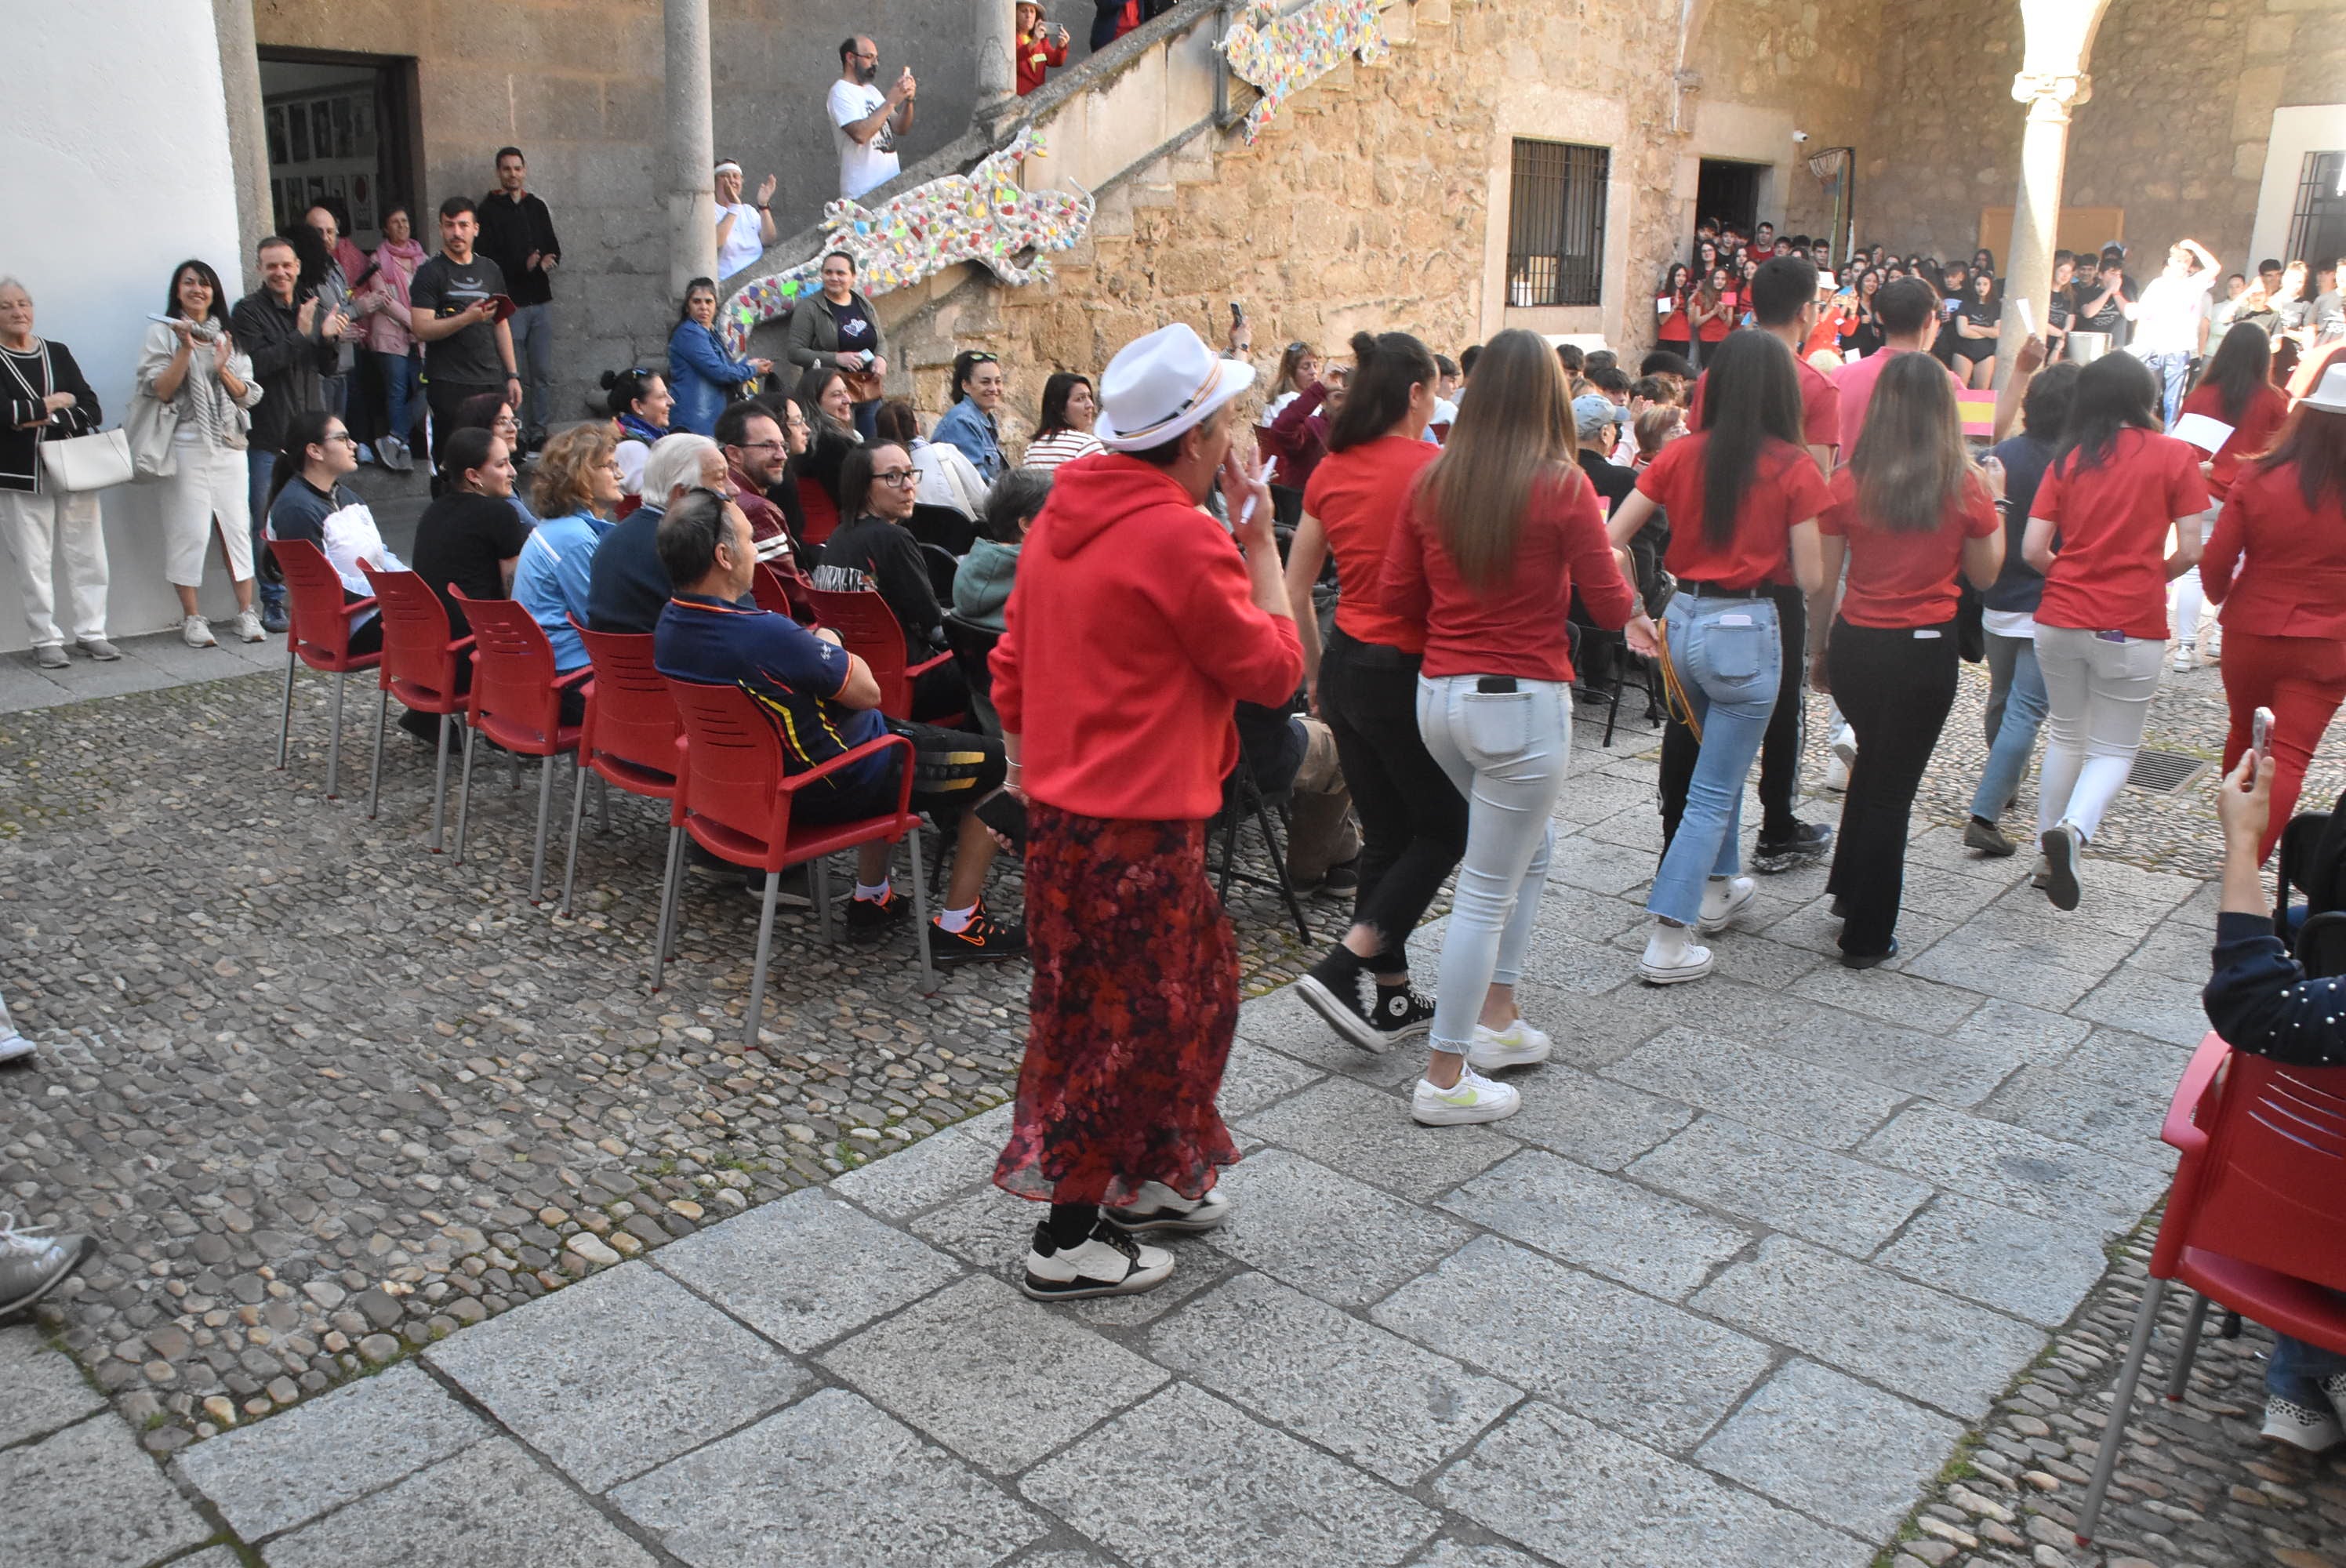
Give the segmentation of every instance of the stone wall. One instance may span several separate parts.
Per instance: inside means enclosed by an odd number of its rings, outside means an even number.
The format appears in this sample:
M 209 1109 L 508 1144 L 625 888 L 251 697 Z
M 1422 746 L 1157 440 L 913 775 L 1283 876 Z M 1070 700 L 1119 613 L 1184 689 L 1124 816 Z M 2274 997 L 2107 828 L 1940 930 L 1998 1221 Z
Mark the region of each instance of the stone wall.
M 1705 5 L 1688 62 L 1702 79 L 1701 97 L 1707 102 L 1781 107 L 1790 110 L 1809 139 L 1780 149 L 1788 163 L 1779 203 L 1760 212 L 1784 233 L 1821 233 L 1831 217 L 1824 188 L 1804 167 L 1809 155 L 1836 146 L 1862 146 L 1875 94 L 1882 10 L 1879 0 L 1739 0 Z

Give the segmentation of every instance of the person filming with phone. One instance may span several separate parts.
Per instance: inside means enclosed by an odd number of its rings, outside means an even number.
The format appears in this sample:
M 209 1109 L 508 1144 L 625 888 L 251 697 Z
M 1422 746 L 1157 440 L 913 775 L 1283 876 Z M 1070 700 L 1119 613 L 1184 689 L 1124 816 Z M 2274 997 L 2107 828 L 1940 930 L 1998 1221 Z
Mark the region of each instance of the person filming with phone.
M 459 195 L 444 200 L 438 210 L 442 251 L 418 267 L 409 285 L 411 333 L 424 345 L 425 392 L 434 423 L 434 459 L 442 428 L 452 428 L 456 410 L 472 396 L 497 392 L 517 413 L 524 406 L 524 392 L 508 320 L 515 308 L 502 268 L 474 249 L 479 227 L 474 202 Z
M 884 91 L 876 86 L 880 56 L 872 38 L 856 35 L 840 44 L 841 76 L 831 87 L 826 106 L 840 155 L 840 195 L 852 201 L 900 173 L 898 142 L 913 126 L 917 81 L 907 66 Z

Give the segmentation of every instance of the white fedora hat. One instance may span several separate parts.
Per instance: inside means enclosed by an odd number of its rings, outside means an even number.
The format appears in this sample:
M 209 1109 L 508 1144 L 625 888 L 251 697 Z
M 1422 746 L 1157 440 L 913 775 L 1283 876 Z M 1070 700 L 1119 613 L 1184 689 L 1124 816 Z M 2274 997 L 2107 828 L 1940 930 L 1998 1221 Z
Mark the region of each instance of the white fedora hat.
M 2327 412 L 2346 413 L 2346 358 L 2341 358 L 2329 365 L 2315 390 L 2299 401 L 2300 405 Z
M 1251 365 L 1219 357 L 1186 324 L 1173 324 L 1146 335 L 1123 347 L 1111 360 L 1102 376 L 1096 436 L 1110 449 L 1124 452 L 1145 451 L 1176 439 L 1244 391 L 1256 378 Z

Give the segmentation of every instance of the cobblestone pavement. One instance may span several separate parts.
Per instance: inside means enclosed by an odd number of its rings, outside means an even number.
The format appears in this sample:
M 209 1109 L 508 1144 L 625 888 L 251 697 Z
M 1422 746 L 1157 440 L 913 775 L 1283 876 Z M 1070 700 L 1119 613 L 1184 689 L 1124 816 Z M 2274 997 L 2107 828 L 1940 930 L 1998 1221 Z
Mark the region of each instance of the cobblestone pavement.
M 525 1492 L 575 1561 L 734 1561 L 860 1517 L 870 1535 L 804 1560 L 889 1562 L 917 1549 L 954 1561 L 1525 1563 L 1500 1536 L 1556 1561 L 1866 1562 L 1955 1446 L 2102 1274 L 2101 1242 L 2132 1226 L 2163 1185 L 2156 1116 L 2194 1038 L 2210 899 L 2189 880 L 2097 862 L 2085 910 L 2058 921 L 2018 882 L 2025 864 L 1973 860 L 1943 827 L 1917 837 L 1902 962 L 1867 977 L 1831 968 L 1817 871 L 1770 880 L 1760 930 L 1723 944 L 1724 976 L 1686 991 L 1647 993 L 1627 977 L 1654 836 L 1647 739 L 1582 745 L 1531 994 L 1562 1047 L 1503 1128 L 1423 1134 L 1388 1097 L 1415 1065 L 1341 1051 L 1283 994 L 1251 1003 L 1229 1094 L 1260 1156 L 1230 1176 L 1247 1212 L 1147 1302 L 1051 1312 L 1013 1304 L 991 1283 L 1026 1211 L 982 1189 L 984 1136 L 951 1131 L 873 1167 L 850 1168 L 999 1103 L 1015 1064 L 1024 970 L 964 972 L 922 997 L 904 946 L 824 948 L 784 919 L 760 1049 L 738 1050 L 755 905 L 697 883 L 670 989 L 646 991 L 660 833 L 641 803 L 614 801 L 615 834 L 586 837 L 576 920 L 525 902 L 531 789 L 483 769 L 466 865 L 421 852 L 431 758 L 394 732 L 380 820 L 363 819 L 364 705 L 354 704 L 342 803 L 323 801 L 323 688 L 304 677 L 291 773 L 263 771 L 277 682 L 207 684 L 0 719 L 0 977 L 45 1062 L 1 1079 L 0 1181 L 20 1210 L 102 1237 L 106 1256 L 46 1320 L 95 1382 L 15 1331 L 0 1361 L 37 1390 L 0 1445 L 0 1495 L 50 1492 L 68 1517 L 105 1474 L 150 1502 L 151 1532 L 112 1505 L 55 1561 L 148 1563 L 234 1530 L 277 1563 L 366 1555 L 379 1528 Z M 2106 843 L 2196 871 L 2206 806 L 2127 795 Z M 1239 920 L 1256 991 L 1291 974 L 1297 945 L 1271 901 L 1245 892 Z M 2208 747 L 2208 671 L 2175 681 L 2156 723 Z M 1925 815 L 1967 795 L 1974 718 L 1959 707 Z M 484 1513 L 466 1561 L 545 1562 L 544 1540 Z M 1173 1500 L 1220 1487 L 1231 1502 L 1219 1537 L 1160 1528 Z M 2259 1454 L 2229 1428 L 2201 1444 L 2210 1474 L 2253 1491 Z M 729 1478 L 812 1465 L 771 1513 Z M 880 1473 L 935 1505 L 858 1507 Z M 587 1274 L 597 1280 L 499 1324 L 445 1338 Z M 291 1415 L 256 1419 L 393 1360 L 403 1364 Z M 176 1466 L 167 1485 L 101 1401 Z M 338 1480 L 298 1474 L 308 1451 L 332 1451 Z M 2325 1551 L 2317 1491 L 2295 1529 Z M 868 1243 L 886 1267 L 833 1267 Z

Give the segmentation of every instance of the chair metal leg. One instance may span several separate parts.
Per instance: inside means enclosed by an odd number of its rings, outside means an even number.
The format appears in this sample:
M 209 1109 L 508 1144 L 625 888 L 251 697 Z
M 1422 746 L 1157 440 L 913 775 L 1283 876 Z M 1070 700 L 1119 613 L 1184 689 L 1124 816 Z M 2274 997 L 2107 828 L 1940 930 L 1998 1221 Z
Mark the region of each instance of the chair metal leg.
M 469 788 L 474 759 L 474 731 L 467 725 L 464 737 L 464 759 L 460 780 L 457 830 L 454 860 L 458 865 L 463 862 L 468 824 Z
M 278 769 L 282 770 L 287 767 L 290 743 L 290 716 L 298 660 L 289 647 L 288 662 L 280 718 L 280 740 Z
M 430 853 L 443 853 L 445 791 L 447 779 L 449 716 L 437 716 L 436 752 L 433 820 L 429 845 Z
M 595 786 L 599 815 L 599 830 L 607 836 L 610 831 L 609 797 L 607 780 L 597 773 L 595 777 Z
M 655 968 L 652 989 L 656 993 L 661 989 L 664 980 L 664 970 L 669 949 L 670 931 L 681 857 L 682 827 L 671 827 L 665 871 L 660 889 L 658 919 L 656 931 Z
M 811 894 L 818 917 L 819 940 L 827 946 L 834 941 L 834 928 L 828 873 L 829 857 L 824 856 L 807 862 Z
M 2114 1391 L 2114 1400 L 2097 1454 L 2095 1468 L 2079 1515 L 2075 1538 L 2079 1546 L 2089 1546 L 2124 1439 L 2124 1428 L 2168 1281 L 2151 1278 L 2139 1308 L 2129 1349 Z
M 1614 737 L 1622 692 L 1626 685 L 1626 669 L 1617 677 L 1613 688 L 1604 736 L 1601 744 L 1608 748 Z M 1624 664 L 1632 657 L 1625 647 L 1622 656 Z
M 2171 1402 L 2179 1402 L 2183 1398 L 2210 1304 L 2209 1298 L 2204 1295 L 2197 1295 L 2188 1318 L 2166 1390 L 2166 1399 Z
M 528 899 L 534 904 L 539 903 L 542 893 L 547 824 L 551 797 L 552 773 L 555 754 L 550 752 L 541 759 L 541 776 L 536 822 L 534 840 L 532 871 Z
M 519 787 L 519 754 L 508 750 L 509 789 L 517 790 Z
M 1235 808 L 1226 813 L 1222 851 L 1222 863 L 1217 898 L 1227 907 L 1229 893 L 1235 869 L 1238 814 Z
M 1300 940 L 1308 944 L 1313 939 L 1308 920 L 1292 886 L 1285 863 L 1285 851 L 1276 834 L 1265 799 L 1258 792 L 1254 799 L 1254 810 L 1277 880 L 1278 887 L 1298 927 Z
M 571 911 L 589 770 L 584 769 L 578 753 L 573 753 L 576 787 L 566 850 L 565 885 L 557 912 L 566 916 Z
M 916 822 L 909 829 L 907 840 L 913 884 L 913 921 L 920 956 L 923 992 L 933 992 L 938 984 L 937 972 L 933 964 L 931 947 L 931 928 L 927 907 L 927 890 L 922 873 L 923 861 L 920 844 L 920 828 Z
M 371 821 L 377 819 L 380 775 L 383 745 L 383 733 L 387 718 L 388 687 L 379 687 L 378 714 L 374 730 L 366 815 Z
M 337 671 L 332 703 L 330 759 L 327 797 L 330 800 L 338 799 L 339 754 L 342 730 L 342 717 L 348 671 Z
M 745 1016 L 744 1048 L 753 1047 L 757 1044 L 779 888 L 779 872 L 768 871 L 765 876 L 757 947 Z

